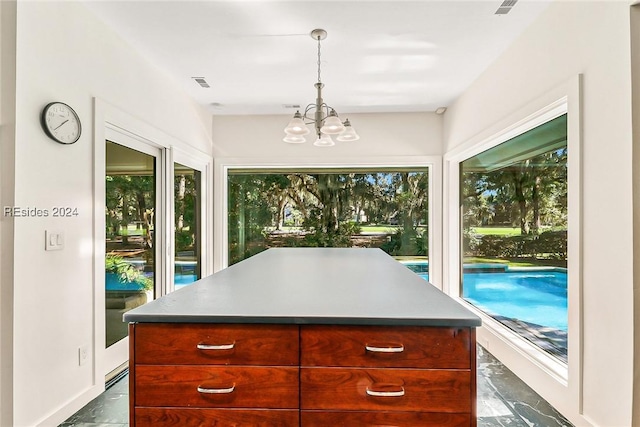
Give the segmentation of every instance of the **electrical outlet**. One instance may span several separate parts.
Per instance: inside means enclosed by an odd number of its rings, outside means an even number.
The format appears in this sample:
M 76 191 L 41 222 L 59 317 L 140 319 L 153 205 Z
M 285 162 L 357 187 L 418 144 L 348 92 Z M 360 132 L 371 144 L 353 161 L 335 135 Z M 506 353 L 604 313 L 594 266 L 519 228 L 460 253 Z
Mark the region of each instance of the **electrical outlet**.
M 79 346 L 78 352 L 79 362 L 79 366 L 80 366 L 84 365 L 87 361 L 89 357 L 89 347 L 88 345 L 84 345 L 80 347 Z

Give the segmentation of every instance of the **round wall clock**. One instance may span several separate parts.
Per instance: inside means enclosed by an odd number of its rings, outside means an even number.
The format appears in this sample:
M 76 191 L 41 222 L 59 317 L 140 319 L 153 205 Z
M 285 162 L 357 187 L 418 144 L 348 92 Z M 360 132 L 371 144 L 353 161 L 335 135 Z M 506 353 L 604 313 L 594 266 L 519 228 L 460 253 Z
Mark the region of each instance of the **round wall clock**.
M 41 116 L 41 123 L 46 134 L 55 141 L 62 144 L 73 144 L 78 140 L 81 134 L 81 125 L 79 117 L 73 109 L 67 104 L 60 102 L 53 102 L 46 105 L 43 110 Z

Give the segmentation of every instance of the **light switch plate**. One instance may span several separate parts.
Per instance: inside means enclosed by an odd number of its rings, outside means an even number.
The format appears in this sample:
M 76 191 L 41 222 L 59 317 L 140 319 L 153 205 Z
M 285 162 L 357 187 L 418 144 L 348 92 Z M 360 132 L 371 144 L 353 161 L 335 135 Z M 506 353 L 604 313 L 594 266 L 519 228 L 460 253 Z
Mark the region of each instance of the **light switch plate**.
M 64 232 L 60 231 L 45 230 L 45 250 L 49 251 L 58 250 L 62 250 L 64 247 Z

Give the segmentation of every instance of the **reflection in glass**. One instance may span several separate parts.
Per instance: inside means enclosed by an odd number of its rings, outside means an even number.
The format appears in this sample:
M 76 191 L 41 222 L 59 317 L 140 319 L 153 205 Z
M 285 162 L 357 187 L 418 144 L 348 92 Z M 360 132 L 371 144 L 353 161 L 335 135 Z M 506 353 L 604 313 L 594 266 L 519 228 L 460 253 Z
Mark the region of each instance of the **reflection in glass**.
M 175 267 L 174 280 L 176 290 L 201 278 L 200 223 L 200 205 L 201 195 L 200 182 L 201 172 L 175 162 L 174 167 L 174 184 L 175 252 Z
M 127 324 L 121 319 L 124 313 L 153 299 L 155 278 L 154 245 L 155 214 L 156 199 L 155 190 L 156 186 L 155 157 L 137 151 L 112 142 L 106 141 L 106 231 L 105 287 L 106 299 L 106 348 L 127 336 Z
M 566 363 L 568 338 L 567 261 L 567 196 L 568 192 L 567 171 L 567 116 L 563 115 L 468 159 L 461 163 L 460 191 L 462 231 L 462 296 L 483 311 L 552 355 Z

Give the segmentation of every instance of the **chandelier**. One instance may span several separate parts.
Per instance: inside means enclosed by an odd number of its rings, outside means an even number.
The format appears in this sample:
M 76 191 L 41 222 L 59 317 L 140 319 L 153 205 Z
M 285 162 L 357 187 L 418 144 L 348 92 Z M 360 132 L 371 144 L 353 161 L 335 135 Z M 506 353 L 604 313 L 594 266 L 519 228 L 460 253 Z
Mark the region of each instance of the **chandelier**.
M 337 135 L 336 140 L 341 142 L 346 141 L 354 141 L 359 139 L 359 135 L 355 131 L 347 118 L 343 123 L 333 108 L 324 103 L 322 96 L 322 89 L 324 85 L 321 80 L 321 41 L 327 37 L 327 32 L 322 29 L 315 29 L 309 34 L 313 39 L 317 40 L 318 48 L 318 59 L 317 63 L 318 67 L 318 81 L 313 85 L 317 90 L 317 97 L 315 103 L 307 105 L 302 115 L 298 109 L 284 131 L 286 135 L 283 140 L 288 143 L 303 143 L 307 141 L 304 136 L 310 133 L 307 124 L 314 124 L 317 138 L 313 145 L 326 147 L 336 145 L 330 135 Z

